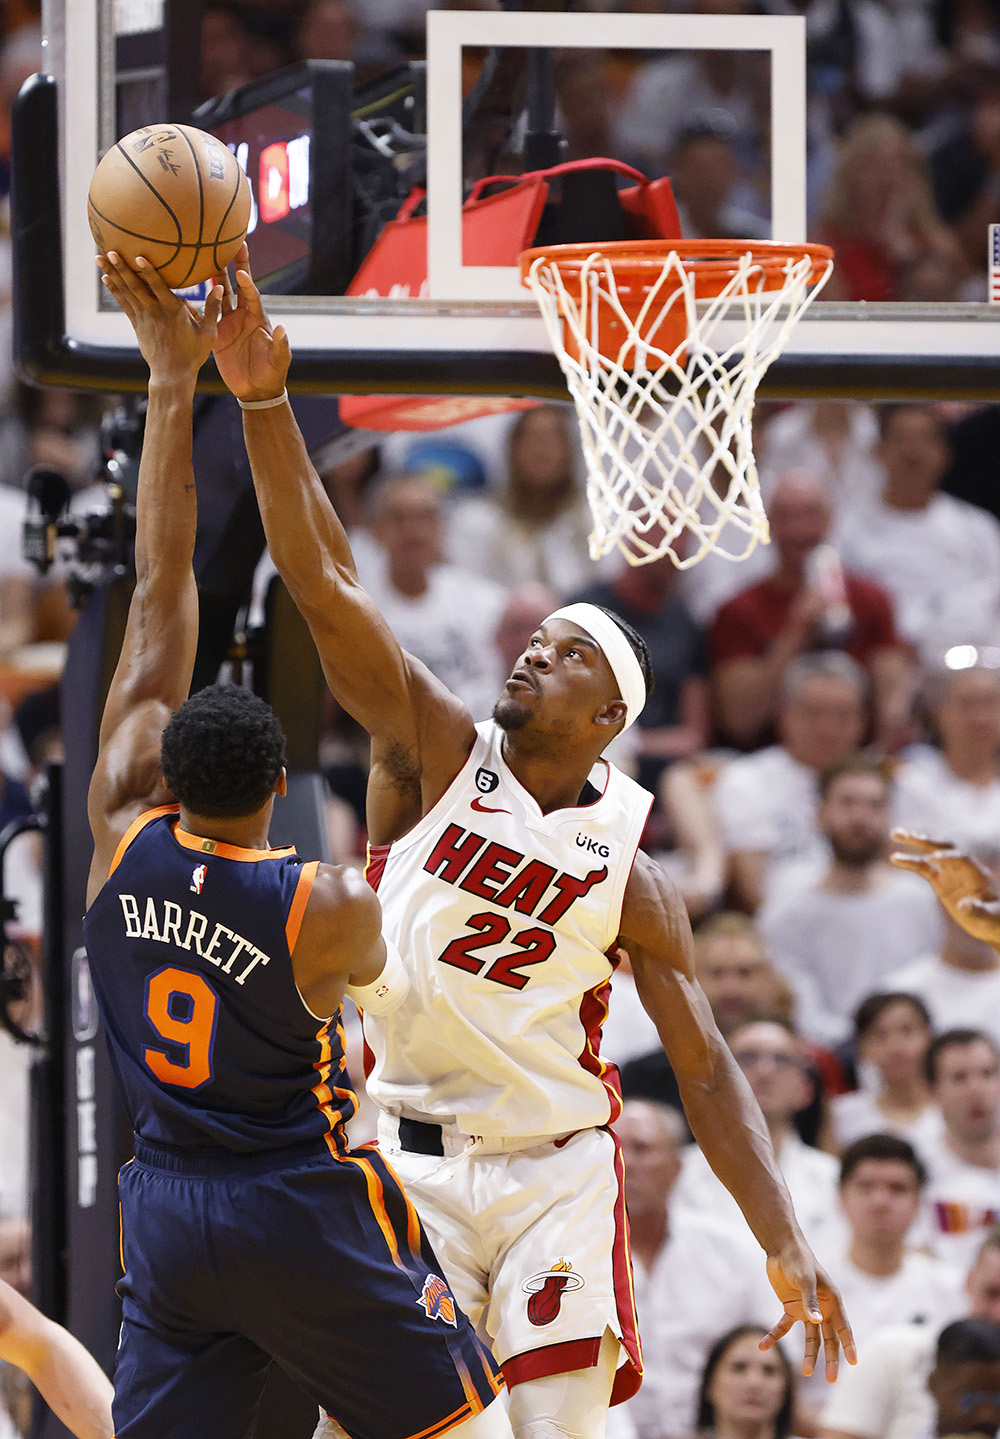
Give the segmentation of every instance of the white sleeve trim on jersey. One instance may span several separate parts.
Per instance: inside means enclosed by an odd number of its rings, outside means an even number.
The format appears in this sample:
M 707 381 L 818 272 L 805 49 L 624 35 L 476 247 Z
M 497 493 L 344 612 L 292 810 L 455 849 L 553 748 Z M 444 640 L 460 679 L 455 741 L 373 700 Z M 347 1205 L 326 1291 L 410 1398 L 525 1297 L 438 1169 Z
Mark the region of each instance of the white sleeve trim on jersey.
M 410 988 L 410 978 L 398 950 L 391 940 L 385 938 L 387 952 L 385 964 L 377 979 L 367 985 L 347 985 L 346 994 L 361 1009 L 375 1015 L 385 1015 L 396 1009 L 402 1002 Z

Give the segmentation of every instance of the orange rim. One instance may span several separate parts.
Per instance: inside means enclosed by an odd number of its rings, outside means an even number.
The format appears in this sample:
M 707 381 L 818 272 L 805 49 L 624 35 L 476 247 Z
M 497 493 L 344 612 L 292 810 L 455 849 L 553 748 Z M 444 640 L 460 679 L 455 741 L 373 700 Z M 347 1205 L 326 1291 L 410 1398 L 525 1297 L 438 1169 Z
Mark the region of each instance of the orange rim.
M 714 298 L 736 274 L 741 261 L 748 253 L 764 281 L 763 290 L 768 291 L 774 281 L 779 286 L 785 282 L 787 263 L 809 258 L 812 265 L 806 283 L 812 286 L 823 277 L 834 257 L 832 249 L 818 243 L 787 244 L 773 241 L 720 239 L 674 240 L 657 239 L 642 241 L 622 241 L 602 243 L 580 243 L 533 248 L 522 253 L 519 258 L 521 280 L 525 282 L 532 266 L 538 258 L 552 263 L 566 280 L 578 276 L 585 262 L 595 255 L 608 262 L 618 285 L 635 283 L 647 290 L 660 274 L 669 255 L 676 254 L 687 272 L 696 277 L 696 292 L 699 298 Z

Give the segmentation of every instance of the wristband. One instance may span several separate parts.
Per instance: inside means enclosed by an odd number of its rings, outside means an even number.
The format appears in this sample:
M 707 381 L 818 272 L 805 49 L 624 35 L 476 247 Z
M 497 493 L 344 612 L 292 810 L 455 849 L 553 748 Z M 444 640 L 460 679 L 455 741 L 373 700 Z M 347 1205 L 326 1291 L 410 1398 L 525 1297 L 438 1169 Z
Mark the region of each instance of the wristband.
M 386 938 L 386 960 L 380 975 L 367 986 L 347 985 L 346 995 L 352 999 L 359 1008 L 375 1015 L 384 1015 L 395 1009 L 403 1000 L 410 987 L 410 978 L 399 952 L 393 943 Z
M 246 410 L 257 410 L 273 408 L 284 403 L 288 398 L 287 389 L 284 389 L 280 395 L 266 399 L 253 401 L 246 401 L 242 399 L 238 399 L 238 403 L 241 409 Z

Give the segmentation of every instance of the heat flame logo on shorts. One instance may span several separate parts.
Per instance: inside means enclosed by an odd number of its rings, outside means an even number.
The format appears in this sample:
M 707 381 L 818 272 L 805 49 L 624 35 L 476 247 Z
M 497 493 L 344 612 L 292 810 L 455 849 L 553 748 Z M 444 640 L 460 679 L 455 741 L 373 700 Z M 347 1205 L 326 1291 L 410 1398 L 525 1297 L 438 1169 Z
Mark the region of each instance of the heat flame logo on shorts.
M 438 1275 L 428 1274 L 425 1279 L 422 1292 L 416 1303 L 425 1310 L 428 1319 L 439 1319 L 453 1327 L 457 1327 L 455 1302 L 445 1281 Z
M 527 1302 L 527 1316 L 530 1322 L 537 1327 L 542 1327 L 554 1322 L 560 1311 L 563 1293 L 583 1288 L 585 1284 L 583 1277 L 573 1271 L 571 1261 L 561 1258 L 551 1266 L 551 1270 L 537 1272 L 523 1281 L 521 1289 L 530 1296 Z

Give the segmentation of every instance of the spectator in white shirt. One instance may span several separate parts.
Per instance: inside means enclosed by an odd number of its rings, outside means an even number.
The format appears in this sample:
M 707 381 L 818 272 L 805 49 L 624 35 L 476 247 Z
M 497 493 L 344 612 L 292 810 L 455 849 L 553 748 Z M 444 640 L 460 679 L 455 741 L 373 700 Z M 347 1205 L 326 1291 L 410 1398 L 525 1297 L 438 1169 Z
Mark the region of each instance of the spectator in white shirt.
M 880 1131 L 907 1139 L 922 1157 L 923 1149 L 938 1142 L 945 1126 L 926 1077 L 925 1060 L 933 1035 L 929 1014 L 923 1002 L 916 995 L 892 991 L 869 995 L 858 1008 L 854 1021 L 856 1061 L 863 1087 L 831 1099 L 829 1113 L 834 1143 L 840 1150 L 866 1134 Z
M 868 683 L 864 671 L 846 654 L 832 651 L 800 656 L 786 666 L 778 721 L 781 743 L 731 761 L 722 769 L 712 792 L 730 862 L 732 887 L 741 906 L 754 913 L 774 881 L 782 863 L 810 859 L 821 863 L 829 857 L 829 846 L 816 821 L 819 775 L 855 751 L 863 736 Z
M 843 1237 L 844 1225 L 837 1198 L 839 1164 L 833 1156 L 805 1144 L 795 1130 L 794 1117 L 809 1104 L 812 1091 L 805 1048 L 790 1026 L 774 1020 L 759 1020 L 742 1026 L 730 1034 L 728 1043 L 762 1111 L 774 1150 L 803 1232 L 817 1253 L 828 1253 Z M 712 1171 L 700 1148 L 690 1144 L 684 1152 L 683 1167 L 675 1189 L 677 1202 L 732 1223 L 739 1222 L 740 1213 L 735 1201 Z
M 775 1299 L 767 1281 L 764 1256 L 747 1231 L 712 1213 L 694 1210 L 675 1202 L 675 1185 L 680 1167 L 680 1147 L 686 1128 L 678 1110 L 644 1100 L 627 1100 L 616 1128 L 624 1155 L 635 1291 L 645 1363 L 644 1385 L 624 1409 L 640 1439 L 662 1439 L 665 1434 L 685 1434 L 694 1424 L 699 1381 L 707 1355 L 719 1335 L 737 1323 L 757 1323 L 766 1330 L 775 1319 Z
M 994 1041 L 983 1032 L 972 1029 L 952 1029 L 938 1036 L 928 1049 L 926 1064 L 933 1095 L 943 1114 L 944 1132 L 938 1143 L 925 1147 L 929 1179 L 926 1193 L 931 1242 L 936 1253 L 967 1270 L 983 1234 L 1000 1220 L 1000 1054 Z
M 962 1273 L 947 1262 L 910 1247 L 907 1240 L 919 1213 L 927 1171 L 911 1145 L 903 1138 L 877 1132 L 858 1139 L 845 1150 L 841 1160 L 839 1195 L 849 1232 L 843 1251 L 831 1261 L 861 1350 L 878 1332 L 895 1323 L 926 1324 L 936 1331 L 963 1312 Z
M 850 1038 L 855 1007 L 873 990 L 884 988 L 885 975 L 923 954 L 943 935 L 943 915 L 929 888 L 913 876 L 892 867 L 888 861 L 893 779 L 884 763 L 856 754 L 830 767 L 819 777 L 818 827 L 832 851 L 832 860 L 818 869 L 788 870 L 780 888 L 760 909 L 758 923 L 773 964 L 786 976 L 798 998 L 797 1024 L 808 1039 L 835 1046 Z
M 870 1344 L 859 1350 L 858 1364 L 841 1373 L 826 1405 L 821 1439 L 920 1439 L 933 1432 L 934 1404 L 926 1384 L 933 1365 L 937 1334 L 926 1326 L 901 1325 L 886 1329 Z M 966 1315 L 1000 1324 L 1000 1227 L 988 1231 L 966 1279 Z
M 964 644 L 994 644 L 1000 623 L 1000 523 L 985 511 L 938 491 L 950 458 L 944 420 L 933 405 L 901 403 L 883 406 L 880 413 L 881 438 L 878 455 L 886 475 L 880 498 L 874 504 L 859 507 L 846 517 L 839 536 L 844 563 L 882 584 L 894 599 L 898 631 L 927 665 L 939 665 L 948 649 Z
M 371 498 L 371 528 L 382 552 L 373 562 L 358 559 L 359 577 L 404 649 L 421 661 L 466 704 L 476 721 L 487 718 L 491 712 L 502 676 L 494 639 L 506 599 L 506 589 L 491 580 L 442 563 L 443 521 L 440 497 L 426 476 L 401 474 L 384 477 L 375 485 Z
M 596 569 L 589 557 L 588 535 L 593 523 L 578 470 L 582 464 L 570 408 L 549 403 L 524 411 L 514 421 L 509 433 L 509 466 L 507 478 L 496 494 L 479 496 L 457 503 L 449 516 L 448 558 L 463 570 L 511 587 L 538 580 L 564 598 L 593 581 Z
M 1000 838 L 1000 671 L 980 664 L 963 669 L 941 671 L 929 677 L 924 692 L 940 747 L 920 746 L 909 752 L 897 780 L 895 813 L 902 828 L 934 836 L 945 836 L 961 847 L 996 844 Z

